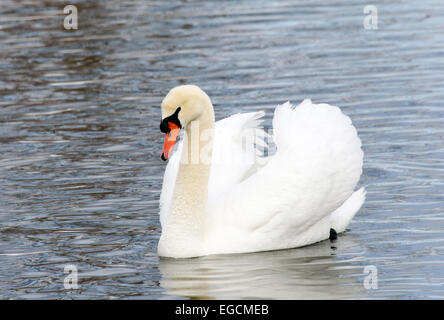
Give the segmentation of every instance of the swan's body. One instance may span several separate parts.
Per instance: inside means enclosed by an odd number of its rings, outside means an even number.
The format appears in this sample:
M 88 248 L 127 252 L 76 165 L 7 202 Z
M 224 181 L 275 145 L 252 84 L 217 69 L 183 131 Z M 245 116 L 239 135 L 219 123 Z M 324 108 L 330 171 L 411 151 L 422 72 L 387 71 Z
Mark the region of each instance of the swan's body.
M 257 157 L 257 148 L 265 146 L 264 139 L 266 133 L 258 127 L 263 112 L 238 114 L 214 123 L 213 107 L 207 95 L 196 86 L 181 86 L 171 90 L 162 103 L 162 114 L 164 121 L 171 118 L 176 111 L 176 123 L 186 130 L 185 146 L 182 140 L 166 167 L 160 201 L 162 233 L 158 248 L 159 255 L 179 258 L 213 254 L 251 252 L 299 247 L 328 239 L 331 229 L 342 233 L 365 200 L 364 188 L 353 192 L 362 172 L 363 154 L 359 137 L 349 118 L 342 113 L 339 108 L 325 104 L 314 104 L 308 99 L 295 108 L 286 103 L 276 108 L 273 123 L 273 139 L 277 149 L 275 154 L 266 158 Z M 192 153 L 191 129 L 193 121 L 198 124 L 200 134 L 214 127 L 214 138 L 208 136 L 199 142 L 200 150 L 205 149 L 213 164 L 202 161 L 189 161 Z M 242 137 L 247 130 L 255 130 L 257 140 L 250 143 L 251 148 L 245 147 Z

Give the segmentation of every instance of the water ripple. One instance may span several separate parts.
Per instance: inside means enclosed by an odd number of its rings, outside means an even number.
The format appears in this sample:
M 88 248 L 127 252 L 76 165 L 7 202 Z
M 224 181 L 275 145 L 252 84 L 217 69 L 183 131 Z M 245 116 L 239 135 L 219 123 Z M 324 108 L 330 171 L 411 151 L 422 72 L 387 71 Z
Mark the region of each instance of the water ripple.
M 444 43 L 442 18 L 444 9 L 439 0 L 378 2 L 379 30 L 372 31 L 363 29 L 363 2 L 356 0 L 316 0 L 309 3 L 289 1 L 108 1 L 76 0 L 80 13 L 78 31 L 63 30 L 63 5 L 58 1 L 20 1 L 4 0 L 0 9 L 0 190 L 0 299 L 205 298 L 363 298 L 444 299 L 444 237 L 444 125 L 442 61 Z M 351 117 L 359 132 L 365 153 L 364 171 L 360 184 L 368 188 L 367 202 L 351 224 L 350 230 L 334 243 L 325 242 L 302 249 L 240 255 L 206 257 L 188 260 L 158 259 L 156 249 L 159 236 L 158 203 L 164 166 L 159 157 L 162 136 L 158 130 L 160 101 L 169 88 L 184 83 L 195 83 L 205 89 L 213 99 L 217 119 L 242 111 L 267 110 L 265 126 L 271 127 L 272 110 L 276 104 L 289 100 L 296 103 L 306 98 L 338 105 Z M 68 263 L 78 266 L 80 290 L 70 291 L 63 288 L 64 268 Z M 377 290 L 366 290 L 363 285 L 366 265 L 377 266 L 379 283 Z

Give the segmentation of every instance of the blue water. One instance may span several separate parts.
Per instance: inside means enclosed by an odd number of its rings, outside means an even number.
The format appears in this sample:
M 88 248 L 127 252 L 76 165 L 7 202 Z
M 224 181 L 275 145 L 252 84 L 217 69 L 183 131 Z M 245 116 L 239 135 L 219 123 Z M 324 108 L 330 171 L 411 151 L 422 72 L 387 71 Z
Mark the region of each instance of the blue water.
M 350 0 L 280 1 L 105 1 L 81 0 L 69 2 L 79 8 L 78 30 L 64 30 L 63 1 L 23 1 L 1 0 L 0 13 L 0 299 L 164 299 L 168 298 L 377 299 L 444 299 L 444 285 L 444 7 L 443 1 L 372 1 L 378 10 L 378 30 L 366 30 L 363 24 L 366 1 Z M 305 248 L 261 253 L 207 257 L 183 260 L 159 259 L 155 250 L 159 236 L 158 202 L 165 163 L 159 160 L 163 136 L 159 131 L 160 101 L 171 87 L 189 82 L 201 86 L 213 100 L 217 120 L 241 111 L 266 110 L 265 126 L 270 126 L 274 105 L 290 100 L 296 104 L 305 98 L 337 105 L 352 118 L 362 140 L 365 155 L 364 170 L 359 186 L 367 186 L 367 200 L 347 231 L 333 243 L 326 241 Z M 71 264 L 78 268 L 78 289 L 64 289 L 65 266 Z M 377 288 L 365 286 L 367 265 L 377 270 Z

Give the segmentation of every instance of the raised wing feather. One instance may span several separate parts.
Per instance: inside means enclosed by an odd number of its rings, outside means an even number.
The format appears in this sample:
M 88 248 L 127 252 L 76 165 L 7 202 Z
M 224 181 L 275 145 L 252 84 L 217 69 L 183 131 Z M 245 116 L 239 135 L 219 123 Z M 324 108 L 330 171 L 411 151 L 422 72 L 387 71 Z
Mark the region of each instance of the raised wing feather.
M 229 192 L 209 209 L 208 225 L 210 229 L 218 230 L 213 234 L 209 232 L 209 246 L 214 245 L 221 236 L 225 237 L 224 250 L 234 251 L 248 251 L 248 246 L 268 250 L 268 244 L 282 243 L 282 248 L 298 246 L 298 242 L 306 244 L 306 239 L 297 238 L 298 234 L 302 234 L 338 208 L 351 196 L 362 172 L 363 153 L 360 140 L 350 118 L 342 113 L 339 108 L 325 104 L 314 104 L 309 100 L 305 100 L 295 108 L 290 104 L 286 103 L 277 107 L 273 121 L 274 135 L 277 151 L 264 167 L 242 182 L 232 186 Z M 311 243 L 324 239 L 310 239 Z M 232 248 L 227 242 L 233 242 Z
M 235 185 L 246 179 L 260 167 L 258 159 L 261 149 L 267 148 L 265 140 L 267 135 L 263 129 L 259 128 L 264 112 L 253 112 L 249 113 L 242 113 L 236 114 L 216 122 L 215 127 L 212 161 L 209 184 L 209 204 L 218 199 Z M 177 149 L 170 158 L 165 171 L 160 199 L 160 221 L 164 226 L 172 200 L 183 146 L 183 139 L 178 144 Z

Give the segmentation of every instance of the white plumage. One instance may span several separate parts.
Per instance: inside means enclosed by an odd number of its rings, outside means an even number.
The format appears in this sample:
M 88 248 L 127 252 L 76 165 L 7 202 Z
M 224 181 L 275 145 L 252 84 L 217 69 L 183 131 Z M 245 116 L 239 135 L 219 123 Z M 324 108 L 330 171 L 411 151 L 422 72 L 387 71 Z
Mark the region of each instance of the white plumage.
M 295 108 L 288 102 L 276 107 L 273 120 L 273 140 L 277 148 L 275 154 L 264 159 L 259 156 L 261 148 L 266 148 L 265 138 L 267 134 L 259 127 L 264 112 L 238 114 L 216 122 L 210 176 L 208 184 L 208 197 L 203 224 L 203 233 L 199 241 L 199 249 L 180 256 L 249 252 L 290 248 L 308 245 L 329 238 L 330 228 L 342 233 L 365 200 L 365 188 L 353 192 L 362 172 L 363 156 L 360 139 L 349 117 L 343 114 L 339 108 L 326 104 L 314 104 L 308 98 Z M 182 140 L 169 161 L 165 173 L 160 203 L 160 218 L 163 229 L 167 225 L 183 144 Z M 249 130 L 256 130 L 257 141 L 250 141 L 250 147 L 245 148 L 245 141 L 241 138 Z M 163 254 L 170 256 L 178 254 Z

